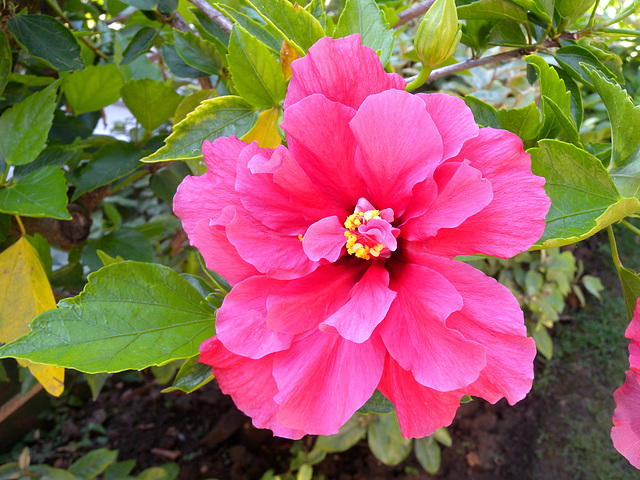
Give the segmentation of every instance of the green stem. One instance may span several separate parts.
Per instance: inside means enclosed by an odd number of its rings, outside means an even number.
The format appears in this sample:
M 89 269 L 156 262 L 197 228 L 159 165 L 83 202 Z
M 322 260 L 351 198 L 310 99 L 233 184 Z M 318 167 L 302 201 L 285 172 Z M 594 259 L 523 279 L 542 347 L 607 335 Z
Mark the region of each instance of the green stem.
M 432 69 L 428 68 L 423 65 L 421 70 L 416 79 L 406 85 L 405 91 L 411 91 L 416 89 L 423 85 L 428 79 L 431 73 Z
M 619 255 L 615 238 L 614 236 L 612 227 L 608 225 L 607 229 L 607 233 L 611 247 L 612 257 L 614 263 L 617 268 L 623 267 Z
M 3 186 L 8 175 L 10 167 L 10 165 L 6 165 L 5 171 L 4 171 L 0 177 L 0 186 Z
M 197 254 L 197 257 L 201 267 L 205 274 L 209 279 L 216 287 L 218 289 L 225 294 L 229 292 L 210 274 L 203 257 L 202 256 L 200 252 L 196 250 Z
M 623 218 L 620 222 L 621 224 L 636 234 L 640 236 L 640 229 L 635 226 L 629 222 L 624 219 Z
M 600 2 L 596 0 L 594 3 L 594 6 L 591 12 L 591 14 L 588 23 L 587 30 L 592 30 L 595 19 L 595 16 L 597 8 Z

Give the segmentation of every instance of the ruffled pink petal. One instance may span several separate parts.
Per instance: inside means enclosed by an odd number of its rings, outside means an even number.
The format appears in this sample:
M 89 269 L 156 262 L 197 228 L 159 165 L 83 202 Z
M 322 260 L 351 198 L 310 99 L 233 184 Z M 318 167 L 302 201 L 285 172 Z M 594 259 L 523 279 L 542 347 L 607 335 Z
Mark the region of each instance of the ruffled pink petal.
M 483 254 L 507 258 L 530 248 L 543 233 L 545 226 L 545 216 L 551 203 L 543 188 L 545 179 L 531 174 L 530 156 L 522 150 L 522 142 L 517 136 L 507 131 L 484 128 L 479 131 L 478 137 L 467 141 L 459 154 L 453 161 L 458 162 L 467 159 L 471 166 L 482 172 L 483 177 L 491 182 L 494 196 L 490 204 L 456 228 L 439 230 L 436 236 L 424 242 L 425 248 L 433 254 L 451 257 L 466 254 Z
M 236 354 L 253 359 L 259 359 L 271 353 L 289 348 L 294 338 L 291 334 L 279 332 L 269 328 L 266 321 L 267 315 L 267 296 L 270 291 L 277 291 L 284 282 L 259 275 L 247 279 L 237 284 L 225 298 L 222 306 L 218 309 L 216 317 L 216 329 L 217 337 L 227 349 Z
M 379 382 L 382 372 L 385 354 L 384 347 L 377 336 L 373 336 L 369 341 L 359 344 L 348 341 L 338 335 L 326 333 L 317 330 L 297 340 L 290 349 L 275 354 L 273 373 L 279 392 L 273 399 L 281 405 L 276 420 L 292 429 L 303 430 L 310 434 L 329 435 L 337 433 L 342 425 L 370 398 Z
M 356 145 L 355 139 L 349 127 L 349 122 L 356 113 L 354 109 L 330 100 L 318 94 L 314 94 L 285 109 L 283 122 L 280 127 L 287 133 L 287 141 L 290 152 L 315 186 L 332 201 L 351 213 L 357 201 L 366 192 L 364 183 L 355 167 L 354 160 Z
M 369 96 L 362 104 L 360 108 L 349 124 L 358 143 L 355 161 L 356 170 L 365 182 L 369 193 L 366 197 L 377 209 L 392 208 L 397 218 L 401 216 L 410 200 L 413 188 L 416 184 L 425 180 L 442 160 L 442 141 L 435 125 L 426 111 L 424 101 L 406 92 L 398 90 L 390 90 L 379 94 Z
M 417 94 L 416 96 L 425 102 L 429 114 L 433 120 L 442 138 L 443 144 L 443 159 L 451 158 L 459 153 L 465 141 L 471 138 L 477 137 L 479 130 L 472 113 L 463 100 L 460 98 L 445 94 L 434 93 L 432 94 Z
M 382 262 L 373 261 L 360 281 L 351 289 L 349 301 L 341 308 L 322 323 L 320 329 L 324 331 L 336 332 L 346 339 L 356 343 L 362 343 L 369 339 L 374 330 L 385 317 L 396 294 L 388 288 L 389 282 L 389 275 Z
M 174 212 L 181 220 L 185 231 L 189 237 L 199 221 L 205 218 L 214 220 L 227 205 L 241 205 L 240 200 L 235 190 L 236 165 L 240 154 L 247 144 L 234 136 L 217 138 L 214 142 L 204 141 L 202 149 L 207 166 L 207 172 L 199 177 L 187 176 L 179 186 L 173 201 Z
M 414 378 L 412 374 L 404 369 L 388 355 L 386 359 L 383 374 L 378 388 L 382 394 L 390 400 L 395 406 L 402 434 L 406 438 L 421 438 L 433 434 L 438 428 L 445 427 L 451 424 L 459 406 L 462 395 L 459 391 L 447 392 L 440 392 L 421 385 Z
M 311 223 L 332 214 L 346 216 L 347 212 L 331 202 L 315 187 L 284 146 L 279 146 L 272 154 L 259 151 L 255 143 L 243 151 L 239 158 L 236 182 L 236 188 L 243 205 L 252 216 L 268 227 L 284 234 L 297 235 L 304 233 Z
M 215 336 L 200 345 L 200 357 L 198 361 L 213 366 L 213 373 L 216 378 L 222 392 L 231 396 L 239 409 L 252 418 L 253 424 L 258 428 L 270 428 L 277 436 L 295 439 L 300 439 L 306 432 L 286 428 L 276 421 L 276 416 L 279 406 L 272 398 L 277 394 L 277 386 L 272 375 L 273 355 L 265 357 L 259 360 L 252 360 L 234 354 L 227 350 Z
M 469 165 L 467 161 L 459 163 L 448 162 L 439 167 L 433 176 L 438 188 L 438 195 L 423 215 L 409 220 L 401 229 L 403 238 L 413 241 L 424 240 L 436 234 L 439 229 L 457 227 L 468 218 L 477 213 L 490 203 L 493 197 L 491 182 L 482 178 L 482 173 Z
M 280 282 L 278 288 L 263 291 L 260 295 L 268 296 L 267 303 L 268 314 L 265 321 L 271 329 L 291 334 L 301 334 L 315 328 L 331 314 L 342 307 L 348 301 L 352 288 L 361 277 L 365 266 L 360 261 L 360 265 L 328 265 L 320 267 L 312 273 L 304 277 L 289 281 Z
M 381 218 L 379 219 L 373 218 L 366 223 L 358 227 L 358 232 L 366 236 L 372 241 L 383 245 L 391 251 L 395 251 L 397 248 L 397 238 L 400 232 L 399 228 L 392 227 L 389 222 Z
M 235 246 L 240 256 L 247 262 L 253 265 L 260 272 L 277 279 L 290 279 L 302 277 L 315 270 L 319 264 L 310 260 L 304 252 L 301 242 L 297 236 L 284 235 L 269 228 L 249 215 L 242 209 L 236 209 L 236 213 L 233 219 L 227 226 L 226 232 L 230 242 Z
M 389 89 L 404 90 L 406 83 L 399 75 L 386 73 L 376 53 L 368 47 L 362 46 L 360 34 L 337 39 L 326 37 L 322 38 L 309 49 L 306 56 L 292 62 L 292 76 L 284 104 L 285 110 L 302 99 L 313 94 L 321 94 L 329 99 L 357 109 L 367 96 Z
M 626 379 L 624 384 L 614 392 L 613 396 L 616 403 L 616 407 L 613 415 L 613 422 L 614 426 L 611 431 L 611 437 L 615 448 L 636 468 L 640 469 L 640 372 L 633 370 L 626 371 Z
M 390 354 L 405 370 L 409 370 L 420 384 L 444 392 L 466 387 L 478 379 L 479 374 L 486 365 L 485 348 L 471 339 L 467 339 L 459 332 L 447 326 L 446 321 L 449 316 L 463 306 L 463 299 L 451 283 L 442 274 L 423 266 L 398 261 L 392 262 L 386 261 L 391 273 L 391 282 L 389 288 L 397 292 L 397 296 L 380 328 L 380 334 Z
M 331 216 L 320 220 L 310 226 L 304 235 L 302 242 L 303 248 L 310 260 L 317 261 L 324 259 L 331 263 L 337 261 L 344 251 L 344 247 L 346 240 L 344 233 L 346 229 L 336 216 Z
M 522 311 L 513 295 L 508 289 L 480 271 L 464 263 L 426 254 L 411 254 L 409 259 L 443 274 L 462 296 L 464 305 L 461 310 L 451 314 L 447 320 L 447 326 L 460 332 L 464 337 L 480 344 L 486 348 L 486 365 L 475 382 L 464 390 L 465 394 L 481 397 L 493 403 L 504 397 L 512 405 L 524 398 L 531 388 L 534 375 L 533 363 L 536 353 L 535 342 L 527 334 Z
M 231 212 L 225 209 L 215 222 L 204 218 L 197 224 L 191 235 L 191 244 L 199 250 L 205 261 L 206 266 L 220 275 L 232 286 L 243 280 L 260 273 L 253 266 L 242 259 L 235 248 L 229 241 L 226 234 L 226 226 L 233 217 L 235 211 L 233 207 L 230 207 Z

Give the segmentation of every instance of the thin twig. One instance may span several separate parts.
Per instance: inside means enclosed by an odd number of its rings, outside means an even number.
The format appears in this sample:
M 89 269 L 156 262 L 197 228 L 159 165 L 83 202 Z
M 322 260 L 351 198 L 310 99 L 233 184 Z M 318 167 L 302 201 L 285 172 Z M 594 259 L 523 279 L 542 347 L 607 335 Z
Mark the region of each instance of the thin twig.
M 34 396 L 42 390 L 42 385 L 38 383 L 33 387 L 23 396 L 19 393 L 14 396 L 7 402 L 0 407 L 0 423 L 8 417 Z
M 394 29 L 395 28 L 399 27 L 427 12 L 432 5 L 436 0 L 424 0 L 413 5 L 405 10 L 397 14 L 398 22 L 394 25 Z
M 205 1 L 207 0 L 188 0 L 193 4 L 226 33 L 230 35 L 232 28 L 232 24 L 221 12 L 214 8 Z

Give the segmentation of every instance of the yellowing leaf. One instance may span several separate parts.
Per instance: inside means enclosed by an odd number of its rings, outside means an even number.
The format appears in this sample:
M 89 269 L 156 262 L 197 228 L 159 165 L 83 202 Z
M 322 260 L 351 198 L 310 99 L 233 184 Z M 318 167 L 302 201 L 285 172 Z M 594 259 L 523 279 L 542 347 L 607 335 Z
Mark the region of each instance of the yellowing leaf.
M 296 59 L 301 57 L 298 52 L 292 48 L 290 44 L 283 40 L 282 46 L 280 52 L 280 62 L 282 67 L 282 71 L 285 78 L 287 81 L 292 75 L 292 70 L 290 64 Z
M 275 107 L 261 113 L 256 124 L 242 139 L 242 140 L 249 143 L 256 140 L 261 148 L 275 148 L 283 142 L 277 130 L 278 109 Z
M 42 312 L 56 308 L 56 303 L 49 283 L 36 251 L 26 238 L 22 237 L 13 245 L 0 254 L 0 343 L 7 343 L 30 332 L 28 324 Z M 28 367 L 32 373 L 49 393 L 58 397 L 62 392 L 64 387 L 64 369 L 46 365 L 38 365 L 28 362 L 20 364 Z

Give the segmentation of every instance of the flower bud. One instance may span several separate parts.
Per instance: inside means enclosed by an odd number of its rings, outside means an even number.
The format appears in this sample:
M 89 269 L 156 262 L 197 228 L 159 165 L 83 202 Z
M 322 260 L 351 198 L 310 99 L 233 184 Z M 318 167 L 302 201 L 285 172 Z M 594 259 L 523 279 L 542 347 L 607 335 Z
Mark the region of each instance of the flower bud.
M 455 0 L 436 0 L 425 15 L 417 31 L 414 42 L 414 47 L 418 56 L 421 60 L 424 68 L 431 69 L 442 63 L 452 56 L 460 40 L 462 34 L 458 22 Z

